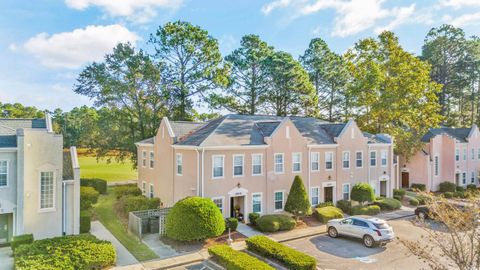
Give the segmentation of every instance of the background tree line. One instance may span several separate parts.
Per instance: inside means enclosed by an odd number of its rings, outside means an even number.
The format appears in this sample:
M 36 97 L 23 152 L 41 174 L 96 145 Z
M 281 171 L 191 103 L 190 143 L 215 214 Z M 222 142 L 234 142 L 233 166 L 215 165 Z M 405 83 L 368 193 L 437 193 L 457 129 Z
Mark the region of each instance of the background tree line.
M 73 91 L 93 99 L 94 107 L 74 108 L 70 113 L 57 110 L 53 113 L 57 129 L 64 133 L 66 146 L 75 145 L 97 149 L 99 157 L 112 150 L 119 151 L 121 158 L 135 152 L 134 142 L 154 135 L 163 115 L 175 120 L 203 121 L 216 117 L 221 110 L 244 114 L 304 115 L 331 121 L 344 121 L 353 117 L 364 131 L 391 134 L 395 139 L 397 153 L 409 156 L 421 147 L 420 138 L 428 129 L 439 125 L 466 126 L 479 122 L 480 62 L 480 40 L 476 37 L 467 38 L 461 29 L 446 24 L 432 29 L 427 33 L 420 57 L 407 52 L 399 45 L 398 38 L 391 32 L 383 32 L 378 37 L 362 39 L 344 54 L 337 54 L 320 38 L 312 39 L 307 49 L 297 60 L 289 53 L 277 50 L 256 35 L 243 36 L 239 47 L 225 57 L 221 55 L 217 40 L 205 30 L 186 22 L 176 21 L 161 26 L 149 38 L 149 53 L 135 48 L 130 44 L 119 44 L 100 62 L 91 63 L 79 75 Z M 7 117 L 18 117 L 18 104 L 2 104 L 2 110 Z M 210 108 L 212 114 L 199 114 L 193 109 L 195 104 Z M 38 116 L 37 111 L 25 107 L 25 115 Z

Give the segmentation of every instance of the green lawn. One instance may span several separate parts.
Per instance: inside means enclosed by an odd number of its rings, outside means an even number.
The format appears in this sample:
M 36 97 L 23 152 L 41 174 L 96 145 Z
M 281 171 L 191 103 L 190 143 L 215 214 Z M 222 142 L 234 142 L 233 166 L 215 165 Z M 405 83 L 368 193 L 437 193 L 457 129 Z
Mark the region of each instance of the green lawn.
M 141 261 L 145 261 L 158 258 L 156 254 L 144 244 L 136 239 L 134 236 L 129 234 L 126 227 L 118 218 L 115 212 L 115 206 L 114 206 L 116 199 L 113 192 L 113 188 L 109 188 L 107 195 L 101 195 L 98 202 L 94 207 L 94 212 L 96 217 L 132 254 L 137 260 Z
M 132 168 L 132 163 L 129 161 L 125 161 L 124 163 L 120 163 L 113 160 L 109 163 L 103 159 L 97 162 L 96 157 L 90 156 L 85 156 L 81 155 L 83 156 L 79 156 L 80 169 L 81 173 L 81 178 L 98 178 L 103 179 L 107 181 L 114 181 L 137 180 L 137 171 Z

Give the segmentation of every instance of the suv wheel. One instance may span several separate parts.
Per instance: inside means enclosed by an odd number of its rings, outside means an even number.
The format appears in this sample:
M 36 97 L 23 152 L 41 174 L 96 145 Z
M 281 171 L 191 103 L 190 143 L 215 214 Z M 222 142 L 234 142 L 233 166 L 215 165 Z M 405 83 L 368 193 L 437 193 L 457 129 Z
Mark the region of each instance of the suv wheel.
M 366 247 L 371 248 L 374 246 L 375 242 L 372 236 L 368 235 L 365 235 L 363 238 L 363 242 Z
M 338 236 L 338 232 L 335 227 L 332 226 L 328 228 L 328 235 L 333 238 L 337 238 Z

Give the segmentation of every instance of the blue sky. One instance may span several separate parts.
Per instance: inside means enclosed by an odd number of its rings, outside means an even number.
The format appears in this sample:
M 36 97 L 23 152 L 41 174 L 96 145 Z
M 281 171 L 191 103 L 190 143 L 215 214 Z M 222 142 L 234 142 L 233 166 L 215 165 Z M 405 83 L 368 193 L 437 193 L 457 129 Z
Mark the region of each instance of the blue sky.
M 237 47 L 242 36 L 246 34 L 257 34 L 276 49 L 286 51 L 297 57 L 306 49 L 310 40 L 315 37 L 322 37 L 335 52 L 342 53 L 360 39 L 373 36 L 386 29 L 396 33 L 405 49 L 419 55 L 425 35 L 429 29 L 447 23 L 462 27 L 468 36 L 480 34 L 480 0 L 427 0 L 423 1 L 391 0 L 283 0 L 258 1 L 251 0 L 231 1 L 153 0 L 3 0 L 0 3 L 0 102 L 17 102 L 51 110 L 58 107 L 67 110 L 84 104 L 91 105 L 91 101 L 72 92 L 72 87 L 79 72 L 89 63 L 100 60 L 118 42 L 130 41 L 140 48 L 149 49 L 147 42 L 149 34 L 168 21 L 181 20 L 189 21 L 204 28 L 219 41 L 221 51 L 225 55 Z

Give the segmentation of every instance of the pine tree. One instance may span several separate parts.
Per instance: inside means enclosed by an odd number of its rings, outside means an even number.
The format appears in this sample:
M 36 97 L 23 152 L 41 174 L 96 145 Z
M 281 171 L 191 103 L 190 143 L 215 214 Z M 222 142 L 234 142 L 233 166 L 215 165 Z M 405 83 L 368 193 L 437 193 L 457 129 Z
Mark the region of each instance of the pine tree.
M 295 219 L 302 216 L 306 215 L 311 214 L 311 206 L 303 181 L 300 176 L 296 175 L 294 179 L 287 199 L 286 204 L 284 210 L 294 215 Z

